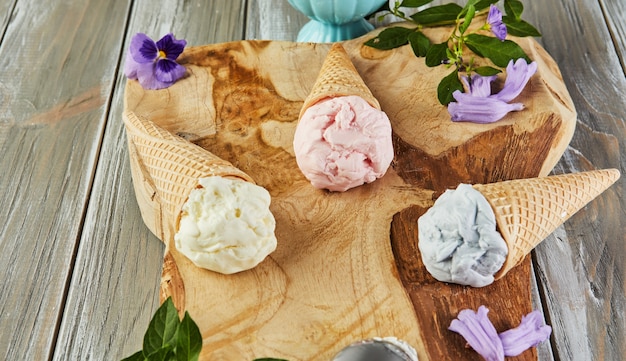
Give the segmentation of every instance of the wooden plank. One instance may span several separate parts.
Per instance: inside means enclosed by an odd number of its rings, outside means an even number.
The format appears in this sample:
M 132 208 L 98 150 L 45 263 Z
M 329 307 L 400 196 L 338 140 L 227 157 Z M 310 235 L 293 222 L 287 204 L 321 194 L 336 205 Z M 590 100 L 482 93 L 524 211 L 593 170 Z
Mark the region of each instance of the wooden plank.
M 534 255 L 535 251 L 532 251 L 531 255 L 533 259 L 533 263 L 531 263 L 531 286 L 532 306 L 533 310 L 541 311 L 545 321 L 546 317 L 543 311 L 543 301 L 537 284 L 537 280 L 535 274 L 535 259 Z M 540 343 L 537 347 L 537 359 L 541 361 L 554 361 L 554 356 L 551 343 L 547 341 Z
M 247 20 L 245 38 L 248 39 L 271 40 L 282 40 L 295 41 L 297 35 L 300 28 L 310 20 L 307 17 L 293 8 L 287 1 L 270 0 L 268 1 L 248 1 L 247 14 Z
M 17 0 L 5 0 L 0 2 L 0 23 L 0 47 L 7 30 L 8 24 L 13 13 L 15 5 Z M 0 114 L 4 113 L 7 108 L 12 97 L 6 88 L 0 83 Z M 0 116 L 0 141 L 6 139 L 8 131 L 11 127 L 11 121 L 7 118 Z M 0 52 L 2 52 L 1 48 Z
M 58 342 L 54 356 L 54 360 L 81 360 L 91 358 L 121 359 L 141 349 L 143 335 L 159 302 L 159 283 L 163 258 L 163 244 L 148 231 L 140 216 L 131 182 L 126 137 L 121 118 L 123 93 L 126 80 L 122 73 L 110 70 L 111 76 L 118 76 L 92 193 L 85 220 L 85 225 L 76 259 L 76 264 L 60 329 Z M 205 2 L 171 1 L 155 7 L 153 0 L 134 1 L 127 34 L 118 37 L 117 43 L 123 43 L 124 53 L 131 36 L 138 32 L 144 32 L 155 38 L 172 31 L 177 38 L 185 38 L 190 45 L 195 45 L 240 39 L 243 33 L 244 13 L 243 1 L 224 0 Z M 126 53 L 121 55 L 122 63 Z
M 572 360 L 620 359 L 626 352 L 623 312 L 626 305 L 623 279 L 625 272 L 626 198 L 624 194 L 626 179 L 623 175 L 615 185 L 569 221 L 536 249 L 537 271 L 540 287 L 547 310 L 548 322 L 552 324 L 556 358 Z M 616 167 L 626 174 L 626 158 L 623 154 L 626 147 L 626 102 L 622 94 L 626 83 L 611 36 L 605 26 L 599 26 L 606 21 L 598 2 L 549 0 L 536 7 L 528 7 L 525 18 L 536 25 L 543 32 L 542 43 L 559 65 L 579 115 L 577 129 L 569 149 L 555 169 L 555 173 L 575 172 L 595 168 Z
M 0 107 L 0 123 L 4 129 L 0 132 L 0 170 L 0 265 L 0 277 L 4 291 L 0 296 L 0 359 L 13 360 L 21 359 L 44 360 L 49 359 L 63 305 L 68 278 L 71 273 L 75 250 L 95 168 L 108 99 L 114 79 L 112 73 L 118 62 L 119 38 L 123 31 L 127 10 L 125 2 L 114 2 L 71 0 L 60 2 L 43 2 L 36 0 L 22 0 L 17 3 L 0 49 L 1 66 L 0 79 L 3 101 Z
M 622 0 L 599 0 L 600 5 L 601 7 L 613 41 L 622 66 L 623 71 L 626 73 L 626 3 Z
M 4 35 L 9 22 L 12 15 L 17 0 L 4 0 L 0 2 L 0 41 Z

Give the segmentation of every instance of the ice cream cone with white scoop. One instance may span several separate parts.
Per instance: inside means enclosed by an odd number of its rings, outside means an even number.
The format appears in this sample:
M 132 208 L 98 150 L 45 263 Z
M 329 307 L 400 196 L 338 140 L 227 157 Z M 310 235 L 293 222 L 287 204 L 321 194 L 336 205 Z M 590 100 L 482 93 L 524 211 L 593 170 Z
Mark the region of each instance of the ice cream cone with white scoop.
M 175 240 L 176 248 L 198 266 L 221 273 L 233 273 L 254 267 L 276 248 L 276 239 L 274 235 L 275 221 L 269 209 L 270 195 L 265 189 L 256 185 L 251 177 L 231 164 L 208 151 L 173 134 L 143 117 L 129 111 L 123 114 L 128 140 L 135 191 L 144 221 L 150 230 L 169 247 L 170 241 Z
M 621 176 L 617 169 L 606 169 L 593 171 L 536 178 L 505 181 L 491 184 L 461 185 L 455 190 L 446 191 L 418 221 L 419 229 L 419 247 L 424 265 L 437 280 L 480 287 L 485 286 L 502 277 L 523 260 L 526 255 L 568 219 L 613 184 Z
M 340 43 L 334 43 L 326 57 L 311 91 L 303 103 L 293 142 L 296 160 L 300 169 L 314 187 L 334 191 L 344 191 L 363 184 L 372 182 L 385 174 L 393 158 L 393 148 L 391 136 L 391 124 L 386 114 L 382 111 L 379 103 L 365 83 L 355 67 L 346 51 Z

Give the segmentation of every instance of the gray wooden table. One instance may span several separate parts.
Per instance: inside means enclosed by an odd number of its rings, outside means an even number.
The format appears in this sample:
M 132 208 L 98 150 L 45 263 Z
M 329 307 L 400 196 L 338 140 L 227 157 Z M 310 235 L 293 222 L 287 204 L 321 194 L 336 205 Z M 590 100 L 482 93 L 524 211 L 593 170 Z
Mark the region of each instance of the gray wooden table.
M 157 306 L 163 246 L 143 225 L 133 193 L 125 134 L 121 118 L 124 83 L 122 68 L 130 37 L 138 31 L 157 37 L 172 32 L 192 46 L 243 39 L 293 40 L 306 18 L 291 8 L 285 0 L 167 0 L 0 0 L 0 285 L 0 360 L 116 360 L 129 355 L 141 347 L 143 334 Z M 562 226 L 535 250 L 533 257 L 535 302 L 553 328 L 552 339 L 539 350 L 541 360 L 621 360 L 625 354 L 626 176 L 618 183 Z M 576 134 L 554 172 L 559 173 L 613 167 L 626 174 L 626 3 L 622 0 L 548 0 L 526 3 L 526 18 L 544 33 L 540 41 L 558 63 L 579 114 Z

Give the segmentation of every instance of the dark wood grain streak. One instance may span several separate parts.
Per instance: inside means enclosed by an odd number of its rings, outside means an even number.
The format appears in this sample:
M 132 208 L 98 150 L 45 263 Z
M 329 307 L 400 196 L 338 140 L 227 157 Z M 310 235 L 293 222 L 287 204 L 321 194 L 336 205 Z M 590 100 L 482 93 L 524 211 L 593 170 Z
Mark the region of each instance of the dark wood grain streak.
M 418 240 L 417 234 L 418 230 L 416 219 L 426 212 L 427 208 L 415 206 L 404 210 L 394 216 L 391 231 L 392 247 L 401 279 L 414 306 L 422 334 L 430 360 L 438 360 L 445 356 L 457 360 L 482 360 L 478 354 L 466 346 L 466 341 L 459 335 L 447 329 L 452 321 L 463 308 L 477 310 L 479 306 L 483 305 L 490 309 L 489 317 L 498 332 L 518 326 L 522 315 L 531 311 L 530 288 L 530 257 L 503 279 L 483 288 L 476 288 L 442 283 L 429 276 L 422 262 L 417 244 Z M 537 360 L 537 349 L 531 349 L 511 359 L 520 360 Z M 511 296 L 503 300 L 499 297 L 493 297 L 494 294 Z M 441 310 L 450 310 L 447 314 Z
M 562 120 L 555 116 L 546 119 L 540 128 L 533 132 L 517 132 L 513 125 L 500 127 L 490 132 L 486 132 L 477 136 L 460 146 L 452 148 L 436 156 L 412 147 L 396 135 L 394 137 L 394 148 L 397 155 L 394 162 L 395 167 L 403 178 L 412 184 L 441 193 L 447 189 L 454 188 L 460 183 L 489 183 L 513 179 L 526 178 L 540 174 L 541 168 L 549 152 Z M 483 164 L 498 164 L 502 166 L 486 170 Z
M 623 71 L 626 75 L 626 2 L 619 0 L 599 0 L 606 22 L 622 66 Z
M 14 7 L 17 0 L 13 0 L 11 1 L 4 1 L 0 2 L 0 41 L 4 36 L 9 22 L 13 13 Z
M 543 305 L 542 296 L 539 291 L 539 288 L 537 284 L 537 278 L 535 275 L 535 268 L 536 260 L 534 257 L 535 252 L 533 251 L 531 254 L 532 263 L 531 261 L 531 281 L 532 303 L 532 309 L 542 313 L 543 317 L 547 324 L 550 324 L 545 315 Z M 545 361 L 553 361 L 555 360 L 552 348 L 551 340 L 546 340 L 548 341 L 543 342 L 536 346 L 538 358 L 538 360 Z
M 418 246 L 418 229 L 417 220 L 427 209 L 412 206 L 395 215 L 391 227 L 391 245 L 401 279 L 413 303 L 430 359 L 439 359 L 445 355 L 455 359 L 472 360 L 481 358 L 475 352 L 466 348 L 464 340 L 448 330 L 450 323 L 462 309 L 476 309 L 483 304 L 490 309 L 489 317 L 499 331 L 517 326 L 522 316 L 532 310 L 530 294 L 530 256 L 504 278 L 484 288 L 477 288 L 454 285 L 446 285 L 429 276 L 422 262 Z M 525 154 L 526 158 L 541 161 L 548 151 L 542 147 L 542 142 L 551 139 L 544 134 L 553 134 L 557 124 L 549 121 L 535 132 L 521 137 L 514 136 L 506 126 L 486 132 L 457 148 L 452 149 L 434 159 L 404 142 L 394 133 L 394 149 L 396 153 L 394 167 L 405 181 L 435 190 L 435 197 L 447 189 L 456 187 L 460 183 L 489 183 L 507 179 L 534 177 L 539 173 L 540 165 L 535 163 L 506 162 L 497 158 L 511 158 L 504 154 L 494 153 L 493 149 L 502 149 L 505 154 L 507 148 L 495 146 L 500 138 L 518 142 L 538 143 L 522 147 L 534 155 Z M 491 164 L 510 164 L 515 166 L 498 168 L 498 174 L 480 173 L 482 161 Z M 537 360 L 537 349 L 532 349 L 514 358 L 521 360 Z M 512 295 L 505 300 L 493 298 L 497 295 Z M 411 170 L 419 167 L 418 171 L 402 172 L 402 168 Z

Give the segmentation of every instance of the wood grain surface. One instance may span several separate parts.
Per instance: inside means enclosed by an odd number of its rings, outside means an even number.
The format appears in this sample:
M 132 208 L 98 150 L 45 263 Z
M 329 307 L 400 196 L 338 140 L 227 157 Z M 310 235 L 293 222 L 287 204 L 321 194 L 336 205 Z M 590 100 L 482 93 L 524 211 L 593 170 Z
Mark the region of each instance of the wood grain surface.
M 272 193 L 272 210 L 277 220 L 278 249 L 256 269 L 227 277 L 198 268 L 174 249 L 172 233 L 158 231 L 173 229 L 178 215 L 165 210 L 164 193 L 153 186 L 149 175 L 132 169 L 140 207 L 147 220 L 158 219 L 167 225 L 150 226 L 168 246 L 165 264 L 163 297 L 172 296 L 181 313 L 186 309 L 198 323 L 205 340 L 203 354 L 206 359 L 250 359 L 270 354 L 290 359 L 328 360 L 347 344 L 368 337 L 391 335 L 407 340 L 417 348 L 421 359 L 473 359 L 478 355 L 464 347 L 462 337 L 452 337 L 446 327 L 461 309 L 487 305 L 496 326 L 502 330 L 517 326 L 522 315 L 531 311 L 529 260 L 502 281 L 481 289 L 451 286 L 433 280 L 419 260 L 416 221 L 437 194 L 460 183 L 482 183 L 547 174 L 561 156 L 574 131 L 575 111 L 555 63 L 532 39 L 517 40 L 540 66 L 536 75 L 520 98 L 528 108 L 496 124 L 452 123 L 432 90 L 443 75 L 426 67 L 406 48 L 381 52 L 362 45 L 371 35 L 343 43 L 353 62 L 393 123 L 395 156 L 392 168 L 382 180 L 344 193 L 330 193 L 313 188 L 297 169 L 291 143 L 302 101 L 310 91 L 329 46 L 281 42 L 235 42 L 187 49 L 179 61 L 187 67 L 189 75 L 164 91 L 144 91 L 135 80 L 127 83 L 125 99 L 126 109 L 206 149 L 240 168 Z M 132 168 L 154 167 L 153 161 L 145 165 L 142 152 L 131 151 Z M 436 41 L 452 29 L 438 29 L 427 34 Z M 519 359 L 537 359 L 534 349 L 521 355 Z
M 73 266 L 98 153 L 119 55 L 119 39 L 124 33 L 127 8 L 125 3 L 109 4 L 97 1 L 65 1 L 54 6 L 41 6 L 40 1 L 16 1 L 1 43 L 0 105 L 0 168 L 3 174 L 0 186 L 0 257 L 2 286 L 9 291 L 0 295 L 1 328 L 0 333 L 0 358 L 8 360 L 23 359 L 47 359 L 51 357 L 56 340 L 56 334 L 63 311 L 69 279 Z M 106 27 L 112 34 L 106 37 L 82 36 L 66 41 L 73 34 L 90 33 L 103 34 Z M 11 1 L 0 7 L 10 9 Z
M 608 33 L 614 45 L 614 49 L 616 49 L 623 71 L 626 72 L 626 4 L 624 1 L 616 0 L 600 0 L 599 2 L 601 10 L 606 19 Z M 611 53 L 610 47 L 607 52 Z M 619 72 L 615 75 L 619 77 Z
M 236 1 L 228 0 L 205 1 L 173 0 L 165 2 L 114 0 L 0 0 L 0 262 L 0 283 L 6 291 L 0 297 L 0 359 L 113 360 L 127 356 L 140 348 L 143 334 L 157 305 L 164 245 L 144 227 L 134 198 L 121 115 L 124 80 L 121 69 L 130 37 L 139 30 L 157 38 L 170 31 L 196 45 L 246 39 L 293 40 L 306 19 L 283 0 Z M 546 240 L 534 251 L 531 283 L 535 308 L 542 309 L 553 330 L 551 340 L 538 348 L 539 360 L 616 360 L 626 353 L 624 269 L 625 242 L 625 177 Z M 626 13 L 623 0 L 547 0 L 539 2 L 525 1 L 524 17 L 544 33 L 539 41 L 558 64 L 579 116 L 573 141 L 553 171 L 559 173 L 614 167 L 626 174 L 626 111 L 624 66 Z
M 544 297 L 547 316 L 554 327 L 553 335 L 554 353 L 562 360 L 617 360 L 626 355 L 626 324 L 623 311 L 626 307 L 626 291 L 624 283 L 626 276 L 626 212 L 626 177 L 622 177 L 614 186 L 587 206 L 585 211 L 575 216 L 536 249 L 537 273 L 540 290 Z M 623 2 L 618 0 L 599 1 L 574 1 L 545 3 L 540 11 L 528 13 L 529 21 L 539 24 L 551 23 L 557 30 L 544 30 L 541 43 L 560 65 L 564 79 L 578 112 L 577 128 L 570 146 L 553 172 L 560 173 L 610 167 L 619 168 L 623 175 L 626 168 L 626 158 L 623 153 L 626 148 L 626 99 L 618 94 L 626 90 L 626 78 L 619 60 L 623 59 L 624 49 L 620 39 L 624 39 L 623 19 L 625 15 Z
M 15 6 L 16 1 L 2 1 L 4 2 L 0 2 L 0 34 L 4 35 L 11 15 L 13 11 L 13 7 Z
M 141 348 L 143 336 L 149 320 L 159 304 L 159 287 L 164 248 L 162 242 L 152 235 L 143 223 L 136 202 L 128 204 L 128 199 L 135 199 L 131 179 L 126 138 L 122 121 L 123 95 L 126 78 L 121 74 L 117 74 L 116 89 L 111 105 L 111 121 L 107 122 L 106 134 L 102 143 L 101 160 L 95 176 L 94 189 L 88 208 L 72 281 L 77 286 L 70 289 L 66 308 L 54 356 L 54 360 L 109 359 L 120 359 L 130 355 Z M 128 34 L 118 45 L 120 52 L 120 64 L 124 61 L 126 45 L 134 33 L 143 31 L 156 39 L 171 31 L 178 37 L 184 37 L 191 45 L 225 41 L 243 36 L 243 2 L 224 0 L 204 4 L 185 2 L 167 2 L 160 6 L 154 6 L 154 1 L 134 1 L 133 7 L 129 8 L 130 20 Z M 76 330 L 88 330 L 95 324 L 102 325 L 97 332 L 86 332 L 77 337 Z

